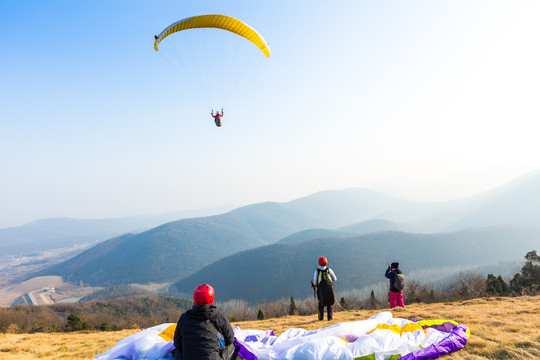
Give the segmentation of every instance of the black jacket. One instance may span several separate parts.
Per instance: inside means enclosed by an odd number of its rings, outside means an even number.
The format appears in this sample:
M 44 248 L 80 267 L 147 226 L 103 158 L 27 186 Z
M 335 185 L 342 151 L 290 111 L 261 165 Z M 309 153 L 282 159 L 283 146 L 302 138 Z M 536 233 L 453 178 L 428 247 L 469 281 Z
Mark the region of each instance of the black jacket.
M 390 291 L 393 292 L 401 292 L 401 290 L 396 289 L 394 285 L 395 285 L 396 278 L 396 274 L 402 274 L 402 272 L 399 268 L 392 270 L 390 269 L 392 268 L 388 268 L 385 273 L 385 277 L 389 279 L 390 279 Z
M 215 327 L 223 336 L 225 340 L 225 345 L 231 345 L 234 341 L 234 334 L 231 326 L 226 316 L 213 305 L 201 305 L 196 306 L 182 314 L 177 324 L 174 337 L 174 347 L 173 355 L 176 360 L 220 360 L 218 339 L 215 333 L 211 328 L 207 321 L 211 321 Z

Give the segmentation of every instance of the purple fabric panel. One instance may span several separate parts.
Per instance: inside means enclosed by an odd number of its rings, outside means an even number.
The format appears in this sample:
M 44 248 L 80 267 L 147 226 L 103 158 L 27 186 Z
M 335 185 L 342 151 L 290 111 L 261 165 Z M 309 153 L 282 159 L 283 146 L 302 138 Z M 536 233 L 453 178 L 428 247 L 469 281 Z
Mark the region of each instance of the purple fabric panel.
M 238 350 L 237 353 L 237 354 L 241 359 L 252 360 L 257 360 L 257 357 L 243 346 L 243 344 L 236 339 L 235 338 L 234 344 Z
M 450 334 L 441 341 L 439 343 L 433 344 L 423 349 L 418 350 L 399 358 L 401 360 L 415 360 L 436 359 L 440 357 L 463 348 L 468 340 L 468 336 L 466 332 L 468 328 L 462 325 L 458 325 L 453 328 Z
M 441 325 L 423 326 L 424 329 L 428 328 L 432 328 L 439 331 L 443 332 L 450 333 L 455 326 L 457 326 L 450 322 L 445 322 L 445 323 Z
M 450 322 L 446 322 L 441 325 L 434 325 L 430 326 L 426 325 L 422 326 L 423 329 L 430 328 L 436 329 L 436 330 L 444 332 L 450 333 L 451 331 L 456 325 Z M 420 319 L 414 319 L 411 321 L 416 322 L 423 321 Z

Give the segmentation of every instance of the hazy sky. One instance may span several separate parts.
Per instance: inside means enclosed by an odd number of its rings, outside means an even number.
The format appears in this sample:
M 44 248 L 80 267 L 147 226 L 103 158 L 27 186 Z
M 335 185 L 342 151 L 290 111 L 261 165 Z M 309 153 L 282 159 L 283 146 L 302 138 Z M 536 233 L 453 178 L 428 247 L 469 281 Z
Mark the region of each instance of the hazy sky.
M 283 0 L 261 1 L 168 1 L 2 0 L 0 8 L 0 227 L 15 226 L 37 219 L 55 217 L 103 218 L 201 208 L 225 204 L 243 205 L 263 201 L 286 201 L 322 190 L 361 187 L 384 190 L 422 201 L 446 200 L 485 191 L 540 167 L 540 20 L 540 1 L 472 1 L 315 1 Z M 212 105 L 201 94 L 197 76 L 186 76 L 183 60 L 174 59 L 173 46 L 181 46 L 170 37 L 161 42 L 159 53 L 153 50 L 154 35 L 171 23 L 192 15 L 216 13 L 237 17 L 258 30 L 269 41 L 273 54 L 267 59 L 259 52 L 227 99 L 222 128 L 216 128 L 209 114 Z M 203 63 L 213 75 L 220 58 L 230 53 L 242 57 L 245 50 L 230 50 L 227 44 Z M 231 33 L 227 41 L 248 44 Z M 216 89 L 228 80 L 212 78 Z M 195 39 L 191 49 L 203 46 Z

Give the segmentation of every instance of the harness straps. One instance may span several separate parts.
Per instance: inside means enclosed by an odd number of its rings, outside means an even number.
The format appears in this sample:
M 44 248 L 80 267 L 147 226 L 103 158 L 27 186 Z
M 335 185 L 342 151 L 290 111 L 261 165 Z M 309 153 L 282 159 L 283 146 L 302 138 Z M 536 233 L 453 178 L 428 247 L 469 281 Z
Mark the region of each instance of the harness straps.
M 212 332 L 216 335 L 221 332 L 219 332 L 219 331 L 213 322 L 209 319 L 207 319 L 206 322 Z
M 225 360 L 231 360 L 235 352 L 235 348 L 234 343 L 229 345 L 224 346 L 224 348 L 220 349 L 220 357 Z M 206 322 L 210 329 L 214 335 L 218 336 L 218 333 L 223 339 L 223 336 L 219 331 L 214 323 L 209 319 L 207 319 Z

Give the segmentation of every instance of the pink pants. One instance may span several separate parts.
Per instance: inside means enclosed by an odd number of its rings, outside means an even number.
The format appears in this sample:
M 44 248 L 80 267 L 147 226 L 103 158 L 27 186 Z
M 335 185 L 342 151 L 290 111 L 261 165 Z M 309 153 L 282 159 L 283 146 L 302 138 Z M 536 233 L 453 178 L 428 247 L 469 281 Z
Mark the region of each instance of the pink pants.
M 403 299 L 403 292 L 394 292 L 390 291 L 390 306 L 391 308 L 395 308 L 397 306 L 405 308 L 403 307 L 405 307 Z

